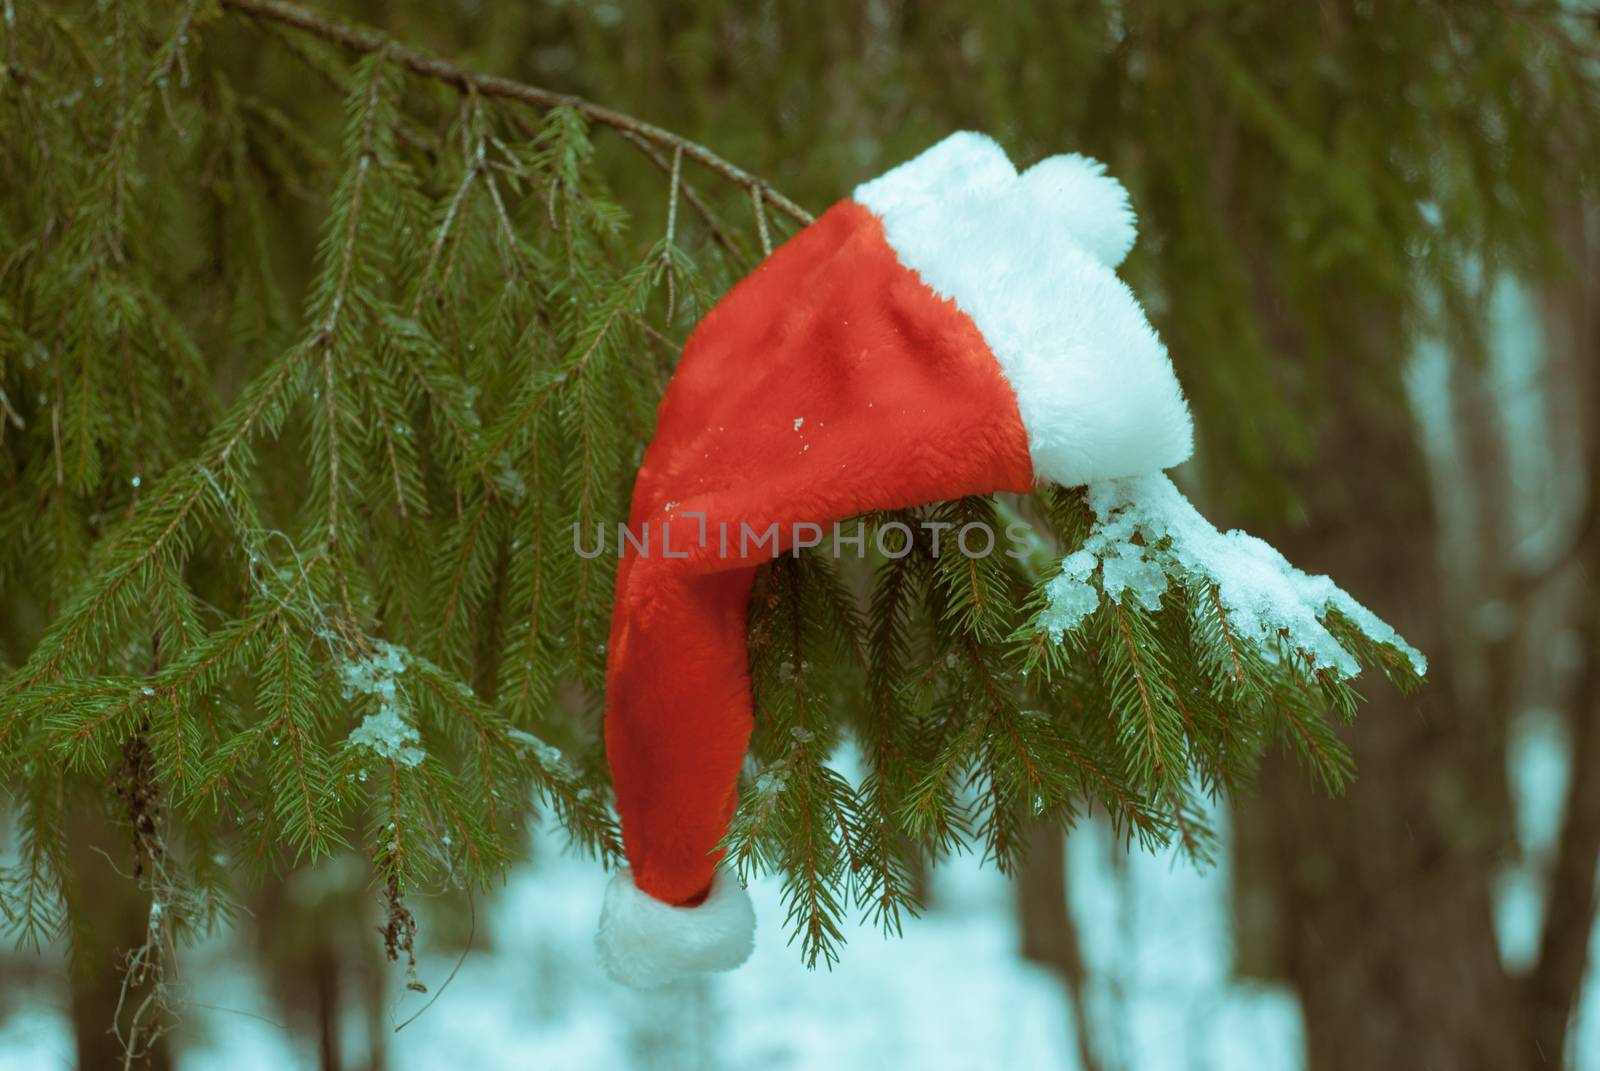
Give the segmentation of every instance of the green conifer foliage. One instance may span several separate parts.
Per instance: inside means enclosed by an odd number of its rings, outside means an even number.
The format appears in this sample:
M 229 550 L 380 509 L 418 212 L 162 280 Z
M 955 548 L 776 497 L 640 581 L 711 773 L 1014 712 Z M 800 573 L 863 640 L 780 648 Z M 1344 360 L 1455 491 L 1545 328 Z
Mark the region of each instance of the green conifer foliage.
M 621 851 L 605 778 L 599 723 L 614 560 L 573 553 L 573 535 L 624 520 L 631 481 L 683 337 L 718 294 L 809 217 L 781 193 L 698 144 L 586 101 L 467 71 L 360 28 L 279 0 L 0 4 L 5 15 L 0 130 L 0 772 L 17 816 L 19 859 L 0 880 L 6 926 L 34 944 L 70 936 L 83 899 L 66 864 L 64 806 L 130 784 L 157 809 L 134 814 L 160 946 L 215 919 L 239 868 L 267 872 L 350 851 L 367 858 L 397 920 L 410 892 L 486 883 L 518 853 L 534 810 L 552 813 L 580 847 L 610 864 Z M 758 722 L 744 800 L 726 845 L 739 872 L 781 871 L 791 929 L 808 964 L 837 958 L 843 916 L 860 912 L 892 931 L 916 908 L 913 861 L 976 845 L 1001 869 L 1015 866 L 1034 815 L 1064 824 L 1097 807 L 1129 841 L 1207 851 L 1201 796 L 1246 786 L 1263 751 L 1287 746 L 1331 792 L 1352 774 L 1334 725 L 1358 706 L 1350 683 L 1310 670 L 1293 646 L 1236 634 L 1214 589 L 1175 573 L 1157 609 L 1108 598 L 1060 644 L 1037 621 L 1062 556 L 1082 546 L 1094 520 L 1081 491 L 1048 490 L 1028 499 L 968 499 L 867 519 L 868 545 L 892 521 L 912 527 L 907 554 L 856 561 L 818 551 L 776 561 L 758 580 L 750 627 Z M 1327 168 L 1215 36 L 1199 52 L 1308 182 Z M 935 554 L 925 522 L 992 525 L 1031 521 L 1039 542 L 1031 559 Z M 1328 170 L 1353 250 L 1384 235 L 1387 210 Z M 1329 626 L 1367 664 L 1413 684 L 1406 659 L 1334 618 Z M 1202 411 L 1226 390 L 1268 396 L 1263 367 L 1194 379 Z M 829 763 L 847 739 L 861 757 L 856 781 Z M 1178 329 L 1202 336 L 1191 306 L 1177 304 Z M 1191 196 L 1148 179 L 1153 203 Z M 1248 287 L 1226 270 L 1205 285 Z M 1252 327 L 1227 343 L 1260 349 Z

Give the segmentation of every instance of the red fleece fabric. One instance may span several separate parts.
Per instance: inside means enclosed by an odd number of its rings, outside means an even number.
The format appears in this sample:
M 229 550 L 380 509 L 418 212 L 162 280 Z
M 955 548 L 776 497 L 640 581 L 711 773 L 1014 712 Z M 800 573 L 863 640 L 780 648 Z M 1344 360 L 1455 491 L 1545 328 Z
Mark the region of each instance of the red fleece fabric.
M 610 640 L 605 735 L 626 852 L 637 887 L 667 904 L 694 905 L 706 894 L 737 799 L 736 784 L 753 723 L 746 637 L 747 610 L 755 569 L 773 556 L 772 543 L 755 543 L 776 522 L 781 550 L 789 550 L 796 522 L 830 524 L 861 513 L 1002 490 L 1027 492 L 1036 482 L 1015 394 L 973 322 L 951 302 L 942 300 L 896 258 L 875 215 L 849 199 L 794 236 L 713 308 L 691 336 L 659 410 L 657 428 L 636 479 L 629 524 L 636 538 L 649 537 L 644 554 L 625 543 L 621 551 Z M 661 525 L 669 520 L 670 552 L 666 557 Z M 740 525 L 754 534 L 742 549 Z

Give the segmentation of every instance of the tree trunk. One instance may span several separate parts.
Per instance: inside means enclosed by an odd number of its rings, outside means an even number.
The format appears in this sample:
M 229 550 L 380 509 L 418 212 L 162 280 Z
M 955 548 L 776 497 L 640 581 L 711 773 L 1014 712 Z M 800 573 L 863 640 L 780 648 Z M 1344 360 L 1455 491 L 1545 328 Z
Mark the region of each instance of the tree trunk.
M 1080 1061 L 1085 1071 L 1095 1071 L 1100 1066 L 1094 1055 L 1088 1015 L 1084 1004 L 1086 973 L 1076 926 L 1069 907 L 1064 834 L 1052 825 L 1036 821 L 1028 831 L 1028 851 L 1015 881 L 1022 957 L 1054 971 L 1061 979 L 1071 1006 Z
M 1545 915 L 1544 927 L 1536 966 L 1524 981 L 1523 996 L 1529 1022 L 1533 1066 L 1560 1066 L 1571 1019 L 1582 985 L 1587 964 L 1589 939 L 1600 904 L 1595 865 L 1600 855 L 1600 778 L 1589 772 L 1600 768 L 1600 628 L 1600 613 L 1591 603 L 1585 635 L 1585 670 L 1574 709 L 1573 770 Z
M 1458 702 L 1436 574 L 1435 527 L 1425 470 L 1409 416 L 1400 405 L 1334 398 L 1319 460 L 1298 481 L 1306 491 L 1308 523 L 1302 531 L 1269 535 L 1300 568 L 1332 574 L 1430 656 L 1428 684 L 1407 698 L 1379 679 L 1362 682 L 1367 702 L 1346 734 L 1357 764 L 1357 780 L 1343 799 L 1327 799 L 1287 760 L 1270 761 L 1262 772 L 1260 796 L 1240 807 L 1240 875 L 1254 877 L 1278 921 L 1273 960 L 1302 998 L 1312 1071 L 1474 1071 L 1509 1071 L 1530 1066 L 1517 993 L 1501 966 L 1491 918 L 1491 884 L 1506 829 L 1501 713 Z
M 1567 709 L 1572 739 L 1571 774 L 1554 862 L 1548 878 L 1548 896 L 1538 956 L 1523 984 L 1534 1064 L 1559 1064 L 1586 973 L 1590 935 L 1600 906 L 1597 866 L 1600 861 L 1600 779 L 1591 772 L 1600 769 L 1600 382 L 1592 363 L 1600 341 L 1600 246 L 1591 238 L 1582 206 L 1569 210 L 1569 223 L 1560 239 L 1576 268 L 1570 280 L 1545 286 L 1545 331 L 1550 350 L 1549 391 L 1553 407 L 1567 408 L 1565 424 L 1588 435 L 1577 451 L 1586 457 L 1587 493 L 1578 520 L 1574 546 L 1580 611 L 1576 631 L 1582 661 Z
M 343 1071 L 341 1040 L 340 972 L 336 951 L 325 942 L 319 942 L 314 946 L 308 965 L 308 971 L 316 1030 L 321 1071 Z
M 79 1071 L 124 1068 L 125 1046 L 114 1030 L 118 1017 L 127 954 L 145 941 L 151 896 L 112 865 L 110 858 L 125 860 L 127 829 L 113 824 L 99 808 L 86 808 L 73 820 L 73 869 L 87 895 L 69 973 L 71 1018 Z M 144 1071 L 164 1071 L 173 1065 L 167 1035 L 139 1041 L 139 1058 L 126 1065 Z M 147 990 L 130 986 L 126 1004 L 120 1008 L 124 1028 L 131 1019 L 130 1009 L 145 998 Z

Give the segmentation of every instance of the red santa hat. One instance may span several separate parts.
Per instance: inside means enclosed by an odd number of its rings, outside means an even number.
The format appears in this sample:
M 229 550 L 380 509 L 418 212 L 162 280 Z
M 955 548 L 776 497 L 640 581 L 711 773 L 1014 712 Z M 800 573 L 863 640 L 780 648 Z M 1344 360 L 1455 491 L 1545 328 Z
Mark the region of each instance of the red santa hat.
M 746 640 L 747 608 L 756 567 L 819 526 L 860 514 L 1000 491 L 1025 492 L 1044 480 L 1067 485 L 1155 471 L 1180 463 L 1191 454 L 1191 419 L 1165 350 L 1115 269 L 1134 242 L 1136 224 L 1124 189 L 1095 161 L 1076 155 L 1052 156 L 1019 174 L 994 140 L 959 132 L 855 191 L 773 253 L 709 312 L 690 338 L 667 391 L 635 485 L 629 525 L 645 547 L 622 546 L 608 656 L 605 738 L 629 867 L 614 877 L 602 911 L 597 947 L 610 974 L 628 984 L 649 985 L 742 963 L 753 947 L 754 913 L 736 878 L 717 867 L 753 722 Z

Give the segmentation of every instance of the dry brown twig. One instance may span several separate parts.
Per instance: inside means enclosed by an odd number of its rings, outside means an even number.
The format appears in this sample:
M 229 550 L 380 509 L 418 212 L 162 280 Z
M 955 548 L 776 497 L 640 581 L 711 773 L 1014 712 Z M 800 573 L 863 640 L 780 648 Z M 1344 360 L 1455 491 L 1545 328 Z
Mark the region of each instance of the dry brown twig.
M 176 954 L 173 915 L 180 892 L 168 873 L 160 788 L 154 774 L 154 759 L 143 726 L 125 742 L 116 787 L 132 827 L 133 878 L 150 896 L 143 941 L 126 955 L 111 1031 L 122 1046 L 124 1070 L 147 1058 L 157 1040 L 172 1027 L 172 997 L 168 973 L 176 965 Z M 131 1007 L 125 1023 L 123 1015 Z

